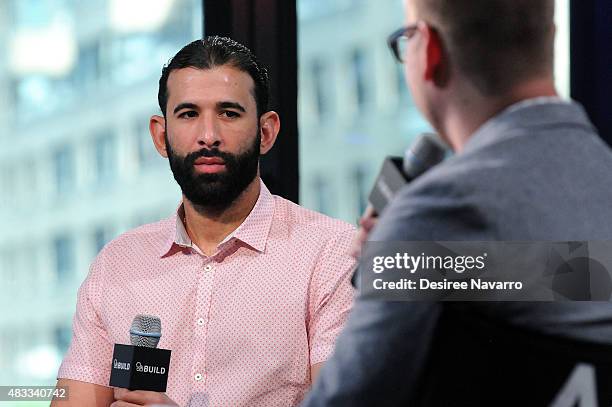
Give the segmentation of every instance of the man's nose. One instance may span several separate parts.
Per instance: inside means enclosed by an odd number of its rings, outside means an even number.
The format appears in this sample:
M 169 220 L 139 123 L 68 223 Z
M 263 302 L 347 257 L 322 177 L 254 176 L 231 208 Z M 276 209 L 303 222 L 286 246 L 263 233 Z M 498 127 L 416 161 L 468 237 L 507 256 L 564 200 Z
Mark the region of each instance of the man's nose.
M 221 144 L 220 131 L 217 120 L 215 115 L 208 114 L 203 117 L 203 123 L 199 131 L 198 138 L 197 142 L 200 147 L 209 147 L 207 148 L 217 147 Z

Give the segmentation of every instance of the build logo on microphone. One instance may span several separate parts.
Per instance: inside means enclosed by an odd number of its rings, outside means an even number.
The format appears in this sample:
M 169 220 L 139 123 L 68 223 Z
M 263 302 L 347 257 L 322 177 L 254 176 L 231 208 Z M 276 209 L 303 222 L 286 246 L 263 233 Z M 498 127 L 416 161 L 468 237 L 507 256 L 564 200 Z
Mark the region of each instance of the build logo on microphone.
M 130 370 L 130 363 L 128 362 L 118 362 L 117 359 L 114 359 L 113 364 L 113 368 L 123 370 Z
M 152 366 L 148 365 L 144 365 L 137 361 L 136 366 L 136 370 L 137 372 L 148 373 L 160 374 L 161 375 L 165 374 L 166 370 L 164 367 Z

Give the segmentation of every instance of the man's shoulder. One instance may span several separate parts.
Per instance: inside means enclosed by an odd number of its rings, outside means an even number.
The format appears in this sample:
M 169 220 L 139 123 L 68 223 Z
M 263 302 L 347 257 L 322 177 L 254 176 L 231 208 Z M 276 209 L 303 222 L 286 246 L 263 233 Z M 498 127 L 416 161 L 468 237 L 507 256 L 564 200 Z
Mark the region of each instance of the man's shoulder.
M 140 250 L 161 250 L 163 246 L 169 238 L 169 234 L 172 230 L 173 224 L 175 218 L 172 216 L 155 222 L 142 225 L 127 231 L 118 236 L 106 244 L 100 253 L 106 255 L 114 255 L 123 254 L 131 252 L 135 249 Z
M 308 231 L 309 234 L 331 237 L 339 235 L 352 235 L 356 230 L 354 226 L 349 223 L 301 206 L 280 196 L 274 195 L 275 205 L 275 218 L 285 223 L 292 229 L 302 229 Z
M 522 128 L 507 131 L 505 136 L 494 142 L 486 143 L 453 156 L 424 174 L 401 191 L 409 196 L 446 197 L 464 197 L 468 195 L 476 196 L 481 201 L 489 198 L 498 200 L 501 196 L 506 200 L 524 195 L 533 195 L 532 190 L 535 186 L 554 185 L 565 180 L 579 180 L 580 178 L 611 179 L 612 153 L 609 147 L 594 133 L 589 133 L 585 128 L 569 129 L 564 133 L 558 128 L 534 129 L 530 132 Z

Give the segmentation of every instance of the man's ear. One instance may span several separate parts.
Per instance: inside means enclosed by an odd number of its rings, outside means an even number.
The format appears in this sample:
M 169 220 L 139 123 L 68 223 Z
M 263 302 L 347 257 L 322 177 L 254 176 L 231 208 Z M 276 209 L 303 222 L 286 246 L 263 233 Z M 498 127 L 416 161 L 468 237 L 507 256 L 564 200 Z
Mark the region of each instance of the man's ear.
M 167 158 L 168 156 L 166 146 L 166 142 L 165 138 L 166 134 L 165 125 L 165 118 L 161 116 L 157 115 L 153 115 L 150 119 L 149 128 L 152 139 L 155 146 L 160 155 Z
M 438 32 L 427 24 L 425 24 L 421 29 L 421 33 L 424 37 L 426 44 L 426 49 L 425 80 L 432 81 L 438 84 L 446 78 L 444 63 L 444 52 L 442 40 Z
M 259 121 L 260 127 L 261 142 L 260 147 L 260 154 L 265 155 L 273 146 L 276 140 L 278 134 L 280 130 L 280 118 L 278 114 L 274 111 L 268 111 L 260 117 Z

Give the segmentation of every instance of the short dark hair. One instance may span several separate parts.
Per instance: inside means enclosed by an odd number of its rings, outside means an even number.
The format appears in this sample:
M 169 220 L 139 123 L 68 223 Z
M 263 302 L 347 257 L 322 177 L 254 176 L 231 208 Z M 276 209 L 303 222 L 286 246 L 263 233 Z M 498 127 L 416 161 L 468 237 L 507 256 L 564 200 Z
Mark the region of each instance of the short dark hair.
M 267 70 L 258 61 L 256 57 L 249 48 L 227 37 L 209 36 L 199 40 L 193 41 L 182 48 L 163 68 L 159 82 L 158 101 L 161 110 L 165 118 L 168 98 L 169 97 L 167 84 L 170 73 L 174 70 L 191 67 L 204 70 L 226 65 L 231 66 L 249 74 L 254 82 L 254 96 L 256 103 L 258 117 L 269 110 L 269 80 Z
M 482 93 L 488 95 L 506 92 L 514 85 L 522 80 L 547 72 L 552 69 L 553 55 L 554 0 L 417 0 L 417 9 L 426 21 L 440 33 L 447 47 L 451 60 Z

